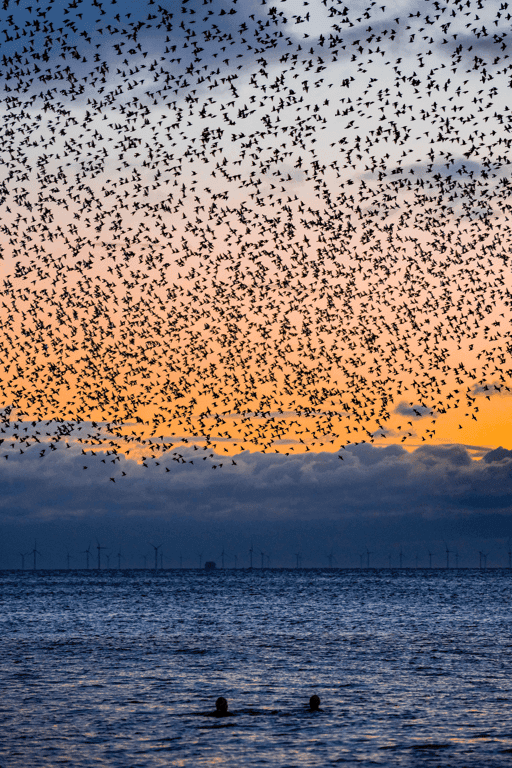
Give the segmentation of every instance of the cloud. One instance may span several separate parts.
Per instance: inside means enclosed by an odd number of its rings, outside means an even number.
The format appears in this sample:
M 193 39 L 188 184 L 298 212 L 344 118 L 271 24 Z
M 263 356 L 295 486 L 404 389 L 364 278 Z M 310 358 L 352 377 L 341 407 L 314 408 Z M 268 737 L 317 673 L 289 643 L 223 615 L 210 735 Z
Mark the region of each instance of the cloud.
M 243 452 L 232 459 L 205 452 L 182 446 L 142 465 L 121 456 L 119 460 L 104 453 L 85 457 L 74 448 L 57 450 L 50 458 L 40 458 L 38 453 L 25 458 L 12 455 L 0 464 L 0 522 L 5 535 L 0 545 L 0 558 L 5 567 L 20 567 L 17 558 L 36 538 L 46 556 L 40 567 L 63 567 L 62 552 L 74 552 L 74 567 L 82 567 L 87 543 L 95 540 L 123 550 L 124 566 L 140 567 L 147 542 L 164 541 L 167 563 L 176 565 L 182 553 L 188 566 L 196 565 L 196 550 L 215 560 L 224 546 L 227 552 L 246 552 L 251 543 L 274 556 L 273 565 L 292 565 L 290 552 L 304 552 L 307 564 L 323 564 L 324 555 L 334 547 L 341 564 L 358 565 L 357 548 L 367 546 L 376 553 L 372 563 L 386 565 L 395 545 L 435 550 L 438 543 L 450 539 L 450 545 L 465 541 L 468 554 L 486 545 L 486 537 L 502 538 L 512 535 L 512 452 L 501 449 L 489 452 L 482 461 L 474 460 L 463 445 L 422 446 L 409 453 L 397 445 L 382 447 L 364 444 L 348 446 L 339 453 L 307 453 L 296 456 Z M 482 544 L 471 543 L 476 536 Z
M 502 381 L 498 381 L 494 382 L 489 382 L 482 384 L 474 385 L 471 390 L 471 395 L 476 396 L 493 397 L 508 397 L 512 396 L 512 391 L 510 387 L 504 385 Z
M 490 463 L 500 461 L 508 461 L 512 462 L 512 451 L 499 446 L 498 448 L 486 454 L 483 458 L 483 462 Z
M 482 462 L 474 460 L 463 445 L 421 446 L 410 454 L 397 444 L 383 447 L 362 444 L 349 446 L 338 453 L 311 453 L 289 456 L 244 452 L 232 458 L 182 447 L 140 464 L 133 460 L 98 452 L 96 456 L 82 456 L 73 448 L 47 458 L 12 456 L 0 466 L 2 493 L 0 501 L 0 520 L 59 519 L 95 516 L 115 517 L 121 520 L 140 514 L 158 517 L 183 517 L 198 520 L 222 518 L 253 520 L 277 517 L 293 520 L 335 519 L 365 516 L 417 516 L 427 507 L 430 515 L 464 515 L 478 497 L 480 505 L 490 510 L 503 508 L 502 498 L 512 496 L 512 452 L 501 449 L 488 453 Z
M 425 417 L 434 415 L 434 413 L 429 407 L 419 404 L 409 404 L 403 401 L 395 408 L 395 413 L 405 416 L 411 417 L 416 419 Z

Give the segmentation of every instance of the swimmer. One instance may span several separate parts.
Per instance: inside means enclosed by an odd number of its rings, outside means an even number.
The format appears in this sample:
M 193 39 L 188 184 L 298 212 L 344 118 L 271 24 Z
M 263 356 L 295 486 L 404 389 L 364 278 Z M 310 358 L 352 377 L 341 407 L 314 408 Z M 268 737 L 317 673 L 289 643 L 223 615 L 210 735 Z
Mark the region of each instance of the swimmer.
M 320 708 L 320 698 L 319 696 L 315 694 L 310 697 L 309 703 L 310 711 L 321 711 Z
M 210 716 L 217 717 L 222 717 L 231 716 L 234 714 L 228 711 L 228 703 L 225 697 L 219 697 L 216 701 L 216 710 L 208 715 Z
M 220 717 L 234 716 L 232 712 L 228 711 L 228 704 L 227 699 L 221 696 L 216 701 L 216 707 L 215 711 L 201 712 L 195 712 L 190 714 L 201 716 L 221 718 Z

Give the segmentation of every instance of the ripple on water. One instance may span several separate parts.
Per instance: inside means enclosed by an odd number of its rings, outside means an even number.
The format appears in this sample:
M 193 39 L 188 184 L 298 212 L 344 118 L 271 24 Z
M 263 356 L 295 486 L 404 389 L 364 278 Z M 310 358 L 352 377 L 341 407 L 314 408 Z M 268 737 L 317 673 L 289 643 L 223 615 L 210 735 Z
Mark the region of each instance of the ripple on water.
M 0 665 L 5 687 L 0 704 L 0 764 L 13 768 L 48 768 L 59 765 L 157 768 L 164 765 L 253 767 L 267 765 L 295 768 L 341 764 L 416 766 L 501 766 L 512 751 L 511 687 L 509 682 L 511 661 L 510 574 L 506 571 L 339 571 L 237 570 L 210 575 L 198 571 L 134 572 L 1 572 Z M 222 693 L 236 716 L 220 720 L 204 717 Z M 309 713 L 307 705 L 311 693 L 320 693 L 322 713 Z

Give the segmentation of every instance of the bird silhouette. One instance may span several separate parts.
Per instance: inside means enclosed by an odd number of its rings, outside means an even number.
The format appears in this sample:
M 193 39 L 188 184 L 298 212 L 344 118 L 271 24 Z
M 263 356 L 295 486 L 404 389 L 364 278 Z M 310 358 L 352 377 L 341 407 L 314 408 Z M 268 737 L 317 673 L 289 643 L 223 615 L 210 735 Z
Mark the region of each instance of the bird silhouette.
M 510 391 L 510 183 L 508 177 L 510 70 L 507 37 L 511 15 L 506 6 L 473 0 L 452 7 L 420 0 L 402 13 L 373 3 L 365 10 L 316 2 L 301 9 L 286 2 L 249 9 L 236 3 L 190 1 L 166 10 L 153 0 L 135 4 L 65 2 L 39 6 L 4 0 L 1 21 L 2 102 L 0 203 L 2 419 L 7 452 L 26 457 L 35 449 L 45 461 L 64 446 L 78 445 L 89 460 L 118 467 L 103 476 L 114 483 L 130 475 L 120 458 L 131 454 L 146 470 L 171 474 L 170 462 L 204 467 L 190 458 L 193 449 L 216 450 L 203 458 L 211 467 L 236 472 L 221 456 L 248 449 L 278 452 L 340 450 L 349 438 L 356 444 L 394 437 L 385 427 L 405 418 L 401 444 L 435 439 L 426 417 L 464 408 L 468 419 L 477 419 L 479 398 Z

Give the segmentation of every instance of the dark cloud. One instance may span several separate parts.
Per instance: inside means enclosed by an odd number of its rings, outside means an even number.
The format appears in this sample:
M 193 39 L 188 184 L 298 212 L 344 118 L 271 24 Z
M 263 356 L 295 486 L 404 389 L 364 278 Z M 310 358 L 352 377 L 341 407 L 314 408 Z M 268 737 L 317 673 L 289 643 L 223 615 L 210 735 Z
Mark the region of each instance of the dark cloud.
M 410 454 L 397 445 L 380 448 L 365 444 L 349 446 L 339 454 L 303 454 L 293 457 L 244 452 L 235 457 L 236 467 L 230 457 L 217 457 L 217 470 L 199 460 L 193 449 L 179 449 L 187 464 L 173 462 L 170 455 L 162 456 L 158 467 L 150 461 L 147 468 L 123 457 L 114 470 L 100 461 L 105 454 L 84 458 L 72 449 L 50 462 L 37 458 L 21 461 L 12 456 L 0 466 L 2 487 L 0 519 L 8 534 L 0 549 L 3 564 L 17 566 L 18 553 L 35 538 L 45 540 L 47 566 L 57 565 L 55 551 L 71 547 L 76 554 L 87 548 L 89 540 L 125 541 L 126 556 L 132 564 L 145 553 L 137 551 L 137 529 L 145 530 L 139 546 L 159 535 L 165 538 L 167 556 L 176 559 L 183 550 L 190 561 L 191 549 L 201 545 L 215 547 L 207 541 L 230 541 L 231 550 L 241 550 L 256 534 L 262 550 L 270 550 L 269 538 L 273 540 L 273 553 L 284 552 L 287 538 L 319 557 L 329 542 L 326 531 L 334 531 L 333 538 L 339 548 L 366 541 L 374 548 L 380 540 L 390 546 L 399 536 L 403 542 L 460 532 L 477 514 L 479 537 L 485 534 L 485 518 L 492 520 L 492 536 L 496 535 L 496 519 L 502 520 L 503 537 L 512 531 L 512 451 L 491 451 L 483 461 L 473 461 L 463 445 L 421 446 Z M 115 474 L 116 484 L 108 479 Z
M 472 461 L 465 447 L 457 444 L 456 445 L 428 446 L 419 446 L 414 453 L 414 459 L 432 467 L 437 465 L 444 464 L 461 467 L 471 465 Z
M 499 446 L 497 449 L 491 451 L 484 456 L 483 459 L 484 462 L 489 463 L 500 461 L 512 461 L 512 451 Z
M 501 58 L 508 47 L 506 40 L 507 35 L 511 29 L 504 24 L 499 27 L 493 25 L 492 34 L 482 34 L 480 29 L 474 28 L 471 34 L 457 34 L 455 41 L 451 35 L 449 40 L 442 36 L 438 37 L 435 41 L 436 49 L 436 53 L 440 53 L 445 55 L 453 55 L 457 48 L 464 54 L 465 58 L 472 58 L 479 57 L 487 55 Z M 500 62 L 496 61 L 491 63 L 496 65 Z
M 419 404 L 409 404 L 403 401 L 395 408 L 395 413 L 405 416 L 416 418 L 422 418 L 426 416 L 433 415 L 434 413 L 429 407 Z
M 501 494 L 512 490 L 512 481 L 508 475 L 512 451 L 493 451 L 481 462 L 473 460 L 463 445 L 421 446 L 410 454 L 397 444 L 384 447 L 361 444 L 350 445 L 339 453 L 311 453 L 289 456 L 244 452 L 233 457 L 217 455 L 207 462 L 202 462 L 202 452 L 180 446 L 178 463 L 170 452 L 141 464 L 121 456 L 117 461 L 99 451 L 94 457 L 80 455 L 75 450 L 65 451 L 59 459 L 12 457 L 0 466 L 3 492 L 0 507 L 3 519 L 18 519 L 20 515 L 32 519 L 78 517 L 89 514 L 127 517 L 138 512 L 149 512 L 154 515 L 187 515 L 199 520 L 214 517 L 257 519 L 276 516 L 299 519 L 357 514 L 405 514 L 423 504 L 441 508 L 449 498 L 452 509 L 460 506 L 458 499 L 471 487 L 475 495 L 489 495 L 489 508 L 496 491 L 490 493 L 488 487 L 499 477 Z M 402 497 L 399 510 L 390 500 Z

